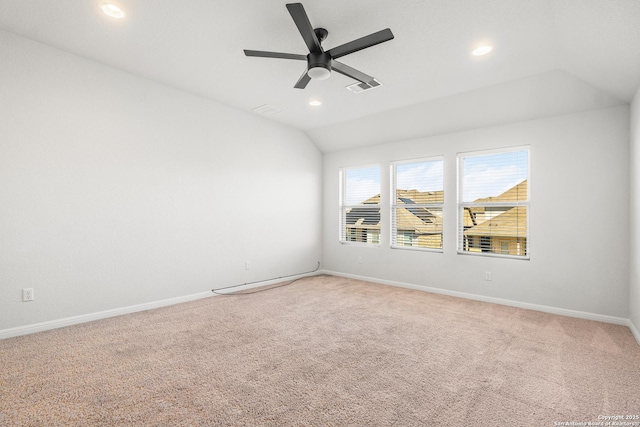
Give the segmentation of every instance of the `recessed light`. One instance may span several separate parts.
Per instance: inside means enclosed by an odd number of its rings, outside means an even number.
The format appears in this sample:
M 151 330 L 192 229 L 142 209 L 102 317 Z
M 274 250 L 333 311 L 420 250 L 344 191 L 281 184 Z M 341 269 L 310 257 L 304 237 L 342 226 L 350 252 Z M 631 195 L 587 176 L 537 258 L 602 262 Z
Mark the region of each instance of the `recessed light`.
M 322 105 L 322 102 L 321 102 L 317 100 L 313 100 L 309 102 L 309 105 L 312 106 L 318 106 Z
M 105 3 L 100 6 L 101 10 L 106 14 L 114 18 L 123 18 L 125 14 L 124 15 L 124 11 L 117 6 L 113 4 L 109 3 Z
M 487 54 L 492 51 L 493 47 L 494 46 L 489 45 L 486 45 L 478 47 L 472 51 L 472 55 L 477 56 L 482 56 Z

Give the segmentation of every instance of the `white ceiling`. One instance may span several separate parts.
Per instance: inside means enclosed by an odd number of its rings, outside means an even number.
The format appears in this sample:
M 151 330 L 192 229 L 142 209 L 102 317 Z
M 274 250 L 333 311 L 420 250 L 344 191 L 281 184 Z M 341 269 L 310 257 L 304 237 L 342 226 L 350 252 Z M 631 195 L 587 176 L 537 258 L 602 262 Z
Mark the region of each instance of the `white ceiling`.
M 395 39 L 341 58 L 341 62 L 376 77 L 384 86 L 355 95 L 344 88 L 355 81 L 334 72 L 327 81 L 311 81 L 305 90 L 292 88 L 306 67 L 303 61 L 245 57 L 242 49 L 262 50 L 306 54 L 306 47 L 285 6 L 286 1 L 266 0 L 225 1 L 215 0 L 113 0 L 127 13 L 125 18 L 117 21 L 100 12 L 101 0 L 0 0 L 0 28 L 69 52 L 247 111 L 267 103 L 283 111 L 270 119 L 304 130 L 323 152 L 377 143 L 400 137 L 380 132 L 405 117 L 430 120 L 431 125 L 404 123 L 402 138 L 497 123 L 497 115 L 519 108 L 517 94 L 526 93 L 532 110 L 515 115 L 512 119 L 542 116 L 541 106 L 560 100 L 561 108 L 548 108 L 548 114 L 613 105 L 630 101 L 640 84 L 640 1 L 636 0 L 327 0 L 302 0 L 313 27 L 325 27 L 330 34 L 323 44 L 325 50 L 385 28 L 392 29 Z M 490 114 L 470 108 L 492 100 L 492 93 L 513 94 Z M 494 51 L 485 57 L 472 57 L 470 50 L 483 42 L 495 45 Z M 561 94 L 566 86 L 574 102 L 563 102 Z M 322 100 L 323 106 L 313 108 L 307 104 L 312 99 Z M 466 111 L 456 118 L 457 106 Z M 536 93 L 544 94 L 536 103 Z

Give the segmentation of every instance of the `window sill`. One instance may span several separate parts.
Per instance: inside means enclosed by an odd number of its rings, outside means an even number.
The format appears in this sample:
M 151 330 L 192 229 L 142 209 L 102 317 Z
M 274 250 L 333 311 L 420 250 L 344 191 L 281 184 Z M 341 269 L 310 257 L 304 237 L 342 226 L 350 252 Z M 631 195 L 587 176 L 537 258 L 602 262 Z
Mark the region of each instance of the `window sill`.
M 422 252 L 443 253 L 443 249 L 441 248 L 427 248 L 419 247 L 407 246 L 391 245 L 391 249 L 395 249 L 413 251 Z
M 480 252 L 462 251 L 458 250 L 457 253 L 459 255 L 464 255 L 475 256 L 486 257 L 497 258 L 510 259 L 530 261 L 530 255 L 523 256 L 513 255 L 500 254 L 484 252 Z

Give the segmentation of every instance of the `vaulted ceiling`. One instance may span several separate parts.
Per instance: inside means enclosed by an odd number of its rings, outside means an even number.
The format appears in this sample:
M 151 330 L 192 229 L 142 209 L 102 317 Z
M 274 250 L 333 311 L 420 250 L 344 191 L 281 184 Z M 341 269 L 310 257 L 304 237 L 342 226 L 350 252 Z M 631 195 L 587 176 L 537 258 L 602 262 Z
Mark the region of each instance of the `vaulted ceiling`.
M 325 50 L 385 28 L 392 29 L 395 39 L 341 58 L 341 62 L 375 77 L 383 86 L 356 95 L 344 88 L 356 81 L 334 72 L 328 80 L 312 80 L 305 90 L 292 88 L 307 64 L 302 61 L 245 57 L 243 49 L 262 50 L 306 54 L 306 46 L 282 1 L 268 0 L 225 1 L 215 0 L 111 0 L 125 11 L 125 18 L 114 19 L 101 13 L 102 0 L 0 0 L 0 29 L 249 112 L 265 103 L 282 111 L 268 118 L 303 130 L 324 152 L 481 126 L 628 103 L 640 85 L 640 2 L 636 0 L 383 0 L 301 0 L 313 26 L 326 28 L 330 34 L 323 43 Z M 471 56 L 471 50 L 481 44 L 493 44 L 493 52 L 483 57 Z M 311 99 L 322 101 L 322 106 L 309 106 Z

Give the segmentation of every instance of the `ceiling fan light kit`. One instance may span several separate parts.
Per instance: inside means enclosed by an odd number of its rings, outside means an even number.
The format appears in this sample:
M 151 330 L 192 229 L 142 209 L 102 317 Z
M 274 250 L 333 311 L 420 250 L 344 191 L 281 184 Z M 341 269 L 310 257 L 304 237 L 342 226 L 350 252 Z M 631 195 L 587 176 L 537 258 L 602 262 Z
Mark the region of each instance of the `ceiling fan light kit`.
M 328 35 L 328 31 L 323 28 L 313 28 L 301 3 L 291 3 L 286 6 L 303 39 L 309 50 L 307 55 L 264 51 L 244 50 L 246 56 L 301 60 L 307 61 L 307 67 L 293 88 L 304 89 L 311 79 L 322 80 L 329 78 L 332 70 L 370 86 L 375 78 L 335 60 L 352 53 L 395 38 L 389 28 L 352 41 L 325 51 L 321 45 Z
M 320 66 L 313 66 L 315 67 L 311 68 L 307 71 L 308 76 L 312 79 L 317 80 L 324 80 L 329 78 L 331 73 L 329 68 L 328 67 Z
M 321 54 L 311 53 L 308 54 L 308 66 L 307 73 L 309 77 L 313 79 L 322 80 L 326 79 L 330 76 L 331 68 L 331 57 L 325 52 L 319 53 Z

